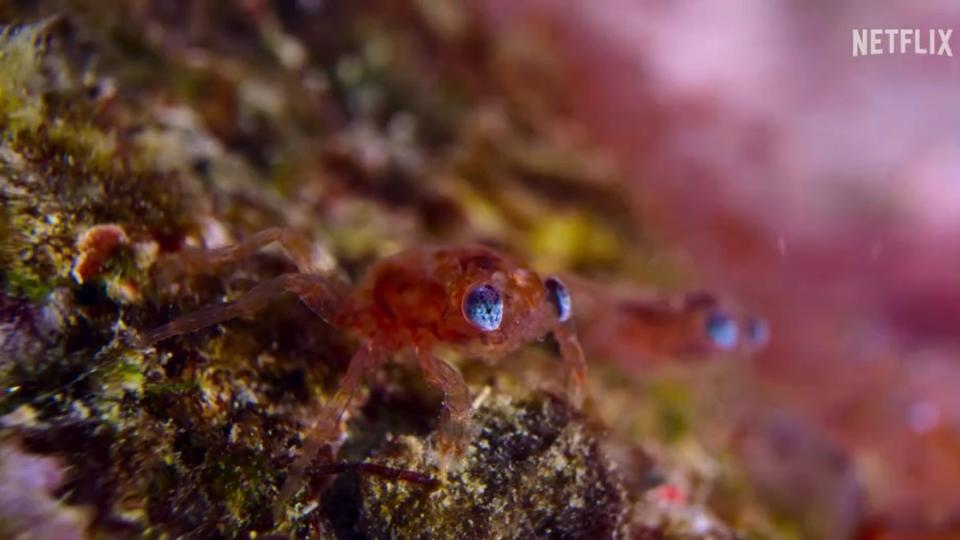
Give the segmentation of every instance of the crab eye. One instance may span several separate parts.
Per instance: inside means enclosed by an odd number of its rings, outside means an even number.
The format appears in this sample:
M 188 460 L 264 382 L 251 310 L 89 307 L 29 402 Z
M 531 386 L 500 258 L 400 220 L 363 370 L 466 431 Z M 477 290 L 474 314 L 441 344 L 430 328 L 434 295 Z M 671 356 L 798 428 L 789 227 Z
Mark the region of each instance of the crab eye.
M 715 346 L 719 349 L 727 351 L 732 349 L 737 345 L 739 330 L 735 321 L 730 317 L 720 312 L 715 311 L 708 316 L 704 324 L 704 328 L 706 333 Z
M 568 291 L 564 284 L 558 279 L 554 277 L 550 277 L 545 280 L 544 284 L 547 290 L 549 299 L 557 310 L 558 318 L 559 322 L 564 322 L 568 320 L 572 313 L 572 301 Z
M 484 331 L 494 331 L 500 327 L 503 317 L 503 303 L 501 295 L 492 285 L 480 284 L 471 288 L 464 297 L 462 310 L 465 317 L 471 324 Z
M 746 322 L 745 329 L 745 333 L 751 345 L 754 349 L 760 349 L 767 345 L 770 339 L 770 330 L 769 325 L 765 319 L 761 317 L 749 317 Z

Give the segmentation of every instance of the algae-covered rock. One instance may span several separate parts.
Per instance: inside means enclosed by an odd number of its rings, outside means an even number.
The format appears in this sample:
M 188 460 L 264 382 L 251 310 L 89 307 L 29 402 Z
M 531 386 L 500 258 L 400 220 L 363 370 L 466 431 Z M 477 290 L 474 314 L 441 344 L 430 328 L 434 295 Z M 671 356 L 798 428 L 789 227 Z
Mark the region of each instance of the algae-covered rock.
M 463 458 L 438 489 L 430 492 L 415 484 L 389 481 L 375 476 L 366 476 L 360 486 L 360 515 L 356 528 L 371 538 L 474 538 L 478 539 L 517 538 L 611 539 L 626 538 L 630 503 L 613 466 L 602 454 L 597 437 L 584 423 L 583 417 L 557 398 L 542 396 L 515 402 L 503 396 L 492 399 L 476 412 L 478 434 Z M 429 469 L 424 446 L 417 438 L 402 437 L 370 457 L 397 468 L 418 470 Z

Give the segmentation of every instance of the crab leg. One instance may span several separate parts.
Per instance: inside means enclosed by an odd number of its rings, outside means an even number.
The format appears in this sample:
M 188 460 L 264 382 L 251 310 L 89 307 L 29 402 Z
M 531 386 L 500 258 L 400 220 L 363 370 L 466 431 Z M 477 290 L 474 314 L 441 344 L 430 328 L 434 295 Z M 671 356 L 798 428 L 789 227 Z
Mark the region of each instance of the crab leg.
M 428 383 L 442 390 L 444 394 L 444 408 L 438 428 L 439 436 L 439 443 L 441 458 L 460 452 L 467 438 L 466 427 L 472 413 L 469 390 L 465 383 L 461 374 L 451 365 L 423 349 L 417 349 L 417 355 L 420 367 Z
M 286 292 L 294 293 L 313 311 L 332 324 L 336 310 L 343 302 L 339 287 L 331 283 L 330 279 L 320 275 L 291 273 L 282 275 L 259 284 L 235 301 L 208 305 L 147 332 L 141 339 L 140 346 L 146 347 L 164 339 L 192 332 L 241 316 L 250 316 L 262 309 L 271 301 Z
M 322 408 L 312 425 L 310 425 L 300 454 L 291 466 L 280 494 L 275 512 L 280 514 L 285 503 L 301 485 L 307 467 L 317 454 L 322 445 L 336 440 L 339 435 L 339 424 L 356 390 L 364 375 L 378 366 L 388 357 L 385 351 L 371 342 L 359 348 L 351 359 L 346 373 L 343 377 L 336 392 Z
M 582 406 L 584 399 L 584 389 L 586 373 L 586 364 L 584 354 L 571 321 L 567 322 L 557 326 L 553 331 L 554 338 L 558 343 L 563 363 L 567 370 L 567 387 L 568 397 L 571 403 L 578 408 Z
M 275 227 L 263 230 L 233 245 L 212 249 L 185 247 L 177 253 L 162 260 L 160 269 L 161 281 L 171 282 L 174 275 L 187 274 L 212 273 L 220 267 L 252 256 L 261 249 L 275 242 L 279 244 L 286 256 L 295 263 L 300 273 L 328 274 L 333 268 L 332 257 L 305 236 L 289 228 Z

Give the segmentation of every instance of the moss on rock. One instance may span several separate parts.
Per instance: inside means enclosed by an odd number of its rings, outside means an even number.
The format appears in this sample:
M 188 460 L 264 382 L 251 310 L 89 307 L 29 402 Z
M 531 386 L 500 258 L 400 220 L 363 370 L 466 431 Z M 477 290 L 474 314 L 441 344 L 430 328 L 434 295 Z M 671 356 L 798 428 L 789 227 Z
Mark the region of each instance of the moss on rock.
M 415 539 L 438 538 L 551 538 L 584 539 L 626 538 L 630 502 L 611 463 L 603 456 L 595 433 L 586 426 L 581 415 L 556 398 L 543 394 L 518 402 L 503 396 L 492 398 L 476 412 L 478 434 L 463 457 L 439 488 L 430 493 L 417 484 L 391 481 L 373 475 L 364 477 L 360 488 L 362 508 L 356 528 L 370 538 L 402 538 Z M 400 469 L 429 470 L 428 455 L 420 439 L 402 436 L 374 454 L 371 459 Z

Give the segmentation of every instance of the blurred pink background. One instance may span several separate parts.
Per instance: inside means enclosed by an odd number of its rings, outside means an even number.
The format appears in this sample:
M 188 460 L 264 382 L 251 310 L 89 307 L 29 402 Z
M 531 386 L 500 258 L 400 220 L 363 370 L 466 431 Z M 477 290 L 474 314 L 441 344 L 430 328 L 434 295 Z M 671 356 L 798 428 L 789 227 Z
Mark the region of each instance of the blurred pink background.
M 960 254 L 960 57 L 904 55 L 851 57 L 853 28 L 960 28 L 960 6 L 953 1 L 905 2 L 750 0 L 730 3 L 609 0 L 590 2 L 488 0 L 487 15 L 501 28 L 529 25 L 549 29 L 564 60 L 578 117 L 616 154 L 631 179 L 630 192 L 639 214 L 656 222 L 662 235 L 685 251 L 711 286 L 734 293 L 750 309 L 769 317 L 775 338 L 770 349 L 753 361 L 762 385 L 847 452 L 866 491 L 867 518 L 906 536 L 960 528 Z M 953 50 L 960 56 L 960 35 L 952 36 Z

